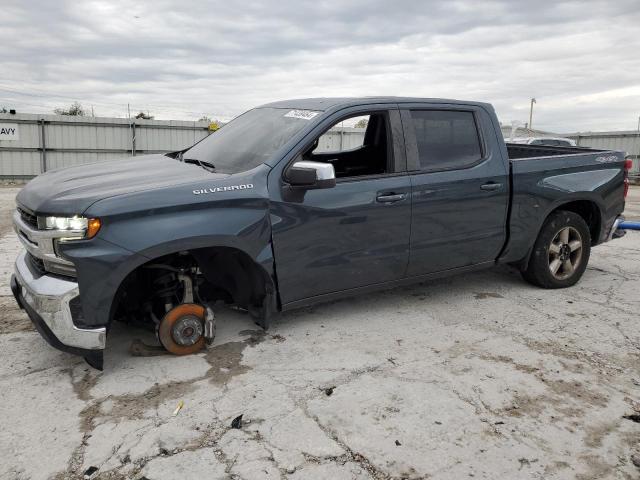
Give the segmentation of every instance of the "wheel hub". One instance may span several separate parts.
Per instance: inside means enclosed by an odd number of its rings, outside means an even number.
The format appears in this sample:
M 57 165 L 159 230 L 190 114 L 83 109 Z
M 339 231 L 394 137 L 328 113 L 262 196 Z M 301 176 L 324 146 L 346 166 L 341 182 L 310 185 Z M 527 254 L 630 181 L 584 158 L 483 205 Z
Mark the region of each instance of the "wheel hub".
M 183 346 L 190 346 L 195 344 L 203 335 L 203 327 L 202 320 L 194 315 L 187 315 L 179 318 L 174 324 L 171 333 L 176 344 Z
M 567 226 L 560 229 L 553 238 L 548 248 L 548 254 L 549 268 L 552 275 L 559 280 L 563 280 L 572 276 L 582 261 L 582 238 L 579 232 L 573 226 Z

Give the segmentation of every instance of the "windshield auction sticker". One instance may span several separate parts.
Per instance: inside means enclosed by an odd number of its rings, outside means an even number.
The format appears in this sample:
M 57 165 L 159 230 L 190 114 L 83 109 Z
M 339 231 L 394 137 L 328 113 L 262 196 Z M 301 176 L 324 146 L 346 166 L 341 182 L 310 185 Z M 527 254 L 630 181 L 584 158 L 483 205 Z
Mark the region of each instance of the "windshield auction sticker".
M 284 117 L 301 119 L 305 120 L 309 120 L 313 118 L 319 114 L 319 112 L 308 110 L 292 110 L 290 111 L 284 115 Z

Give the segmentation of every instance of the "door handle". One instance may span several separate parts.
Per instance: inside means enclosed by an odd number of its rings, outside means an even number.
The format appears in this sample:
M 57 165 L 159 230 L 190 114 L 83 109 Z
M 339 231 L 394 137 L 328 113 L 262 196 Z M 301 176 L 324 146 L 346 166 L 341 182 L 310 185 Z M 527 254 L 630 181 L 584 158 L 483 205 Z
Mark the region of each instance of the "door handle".
M 405 199 L 406 198 L 406 194 L 402 193 L 403 194 L 387 193 L 389 194 L 384 194 L 378 195 L 376 199 L 378 202 L 385 203 L 392 203 L 400 201 Z
M 491 183 L 487 183 L 480 186 L 480 189 L 486 191 L 494 191 L 502 188 L 502 183 L 498 183 L 490 182 Z

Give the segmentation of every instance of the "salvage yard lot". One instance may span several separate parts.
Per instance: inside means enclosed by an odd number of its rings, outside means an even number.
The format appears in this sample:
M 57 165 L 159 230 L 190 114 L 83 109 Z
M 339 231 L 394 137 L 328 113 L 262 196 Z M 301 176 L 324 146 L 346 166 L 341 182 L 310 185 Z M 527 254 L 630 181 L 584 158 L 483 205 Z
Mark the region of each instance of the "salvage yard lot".
M 280 317 L 265 335 L 244 314 L 231 310 L 217 311 L 218 333 L 213 347 L 199 355 L 135 357 L 128 352 L 133 339 L 153 340 L 145 332 L 116 326 L 109 336 L 103 373 L 90 369 L 81 359 L 54 350 L 41 339 L 12 299 L 7 285 L 19 244 L 9 225 L 16 188 L 0 188 L 0 393 L 0 479 L 80 478 L 89 467 L 98 468 L 95 478 L 145 478 L 152 479 L 224 478 L 359 479 L 410 478 L 462 479 L 470 477 L 494 479 L 638 478 L 640 471 L 630 459 L 640 451 L 640 374 L 640 234 L 636 232 L 593 250 L 590 265 L 580 284 L 567 290 L 544 291 L 524 283 L 517 272 L 505 267 L 349 299 L 288 313 Z M 631 190 L 627 216 L 640 219 L 640 187 Z M 242 414 L 241 428 L 231 428 L 232 420 Z

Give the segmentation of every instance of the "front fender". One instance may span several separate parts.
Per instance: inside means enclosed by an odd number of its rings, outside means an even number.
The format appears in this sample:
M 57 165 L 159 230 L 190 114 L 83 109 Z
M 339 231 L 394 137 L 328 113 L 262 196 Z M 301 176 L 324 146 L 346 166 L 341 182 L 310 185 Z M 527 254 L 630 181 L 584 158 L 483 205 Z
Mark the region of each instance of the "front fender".
M 246 201 L 243 206 L 221 209 L 204 209 L 196 208 L 185 211 L 166 210 L 143 216 L 124 215 L 119 218 L 105 218 L 102 229 L 94 240 L 65 243 L 61 248 L 62 254 L 71 260 L 76 266 L 84 315 L 88 327 L 109 325 L 112 304 L 118 289 L 124 279 L 139 266 L 155 258 L 182 251 L 211 247 L 227 247 L 242 251 L 262 268 L 269 278 L 273 278 L 273 258 L 271 244 L 271 230 L 268 210 L 262 201 Z
M 147 258 L 100 238 L 94 238 L 93 240 L 72 242 L 60 244 L 61 253 L 75 264 L 76 269 L 83 315 L 85 324 L 75 326 L 91 328 L 104 327 L 109 325 L 111 305 L 117 291 L 125 277 L 134 269 L 147 262 Z

